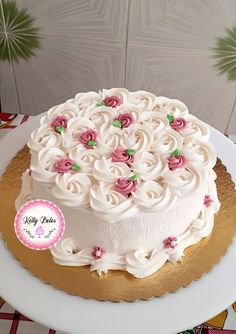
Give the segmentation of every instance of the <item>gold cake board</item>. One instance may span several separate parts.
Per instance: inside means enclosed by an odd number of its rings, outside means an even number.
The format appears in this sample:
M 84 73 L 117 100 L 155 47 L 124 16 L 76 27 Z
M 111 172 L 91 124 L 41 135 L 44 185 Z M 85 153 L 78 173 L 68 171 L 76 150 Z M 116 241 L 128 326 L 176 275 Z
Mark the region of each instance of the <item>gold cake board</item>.
M 28 269 L 31 273 L 39 278 L 44 282 L 73 295 L 77 295 L 86 298 L 93 298 L 99 300 L 122 301 L 148 300 L 153 297 L 159 297 L 171 292 L 175 292 L 181 288 L 187 286 L 196 280 L 200 279 L 203 275 L 211 270 L 213 266 L 219 262 L 221 258 L 226 252 L 228 247 L 231 243 L 236 232 L 236 192 L 232 181 L 224 166 L 219 160 L 214 168 L 217 174 L 217 186 L 219 199 L 221 203 L 221 208 L 219 213 L 215 217 L 215 226 L 212 234 L 186 250 L 182 262 L 175 265 L 168 262 L 157 272 L 151 276 L 143 279 L 138 279 L 123 271 L 109 271 L 106 275 L 98 276 L 96 272 L 90 272 L 89 266 L 82 267 L 62 266 L 55 264 L 49 250 L 39 251 L 29 249 L 20 243 L 15 234 L 13 224 L 16 212 L 14 206 L 15 199 L 19 193 L 21 185 L 21 176 L 25 169 L 29 167 L 30 157 L 28 149 L 25 146 L 12 160 L 0 181 L 0 197 L 1 201 L 0 220 L 0 230 L 8 247 L 16 258 L 20 261 L 22 266 Z

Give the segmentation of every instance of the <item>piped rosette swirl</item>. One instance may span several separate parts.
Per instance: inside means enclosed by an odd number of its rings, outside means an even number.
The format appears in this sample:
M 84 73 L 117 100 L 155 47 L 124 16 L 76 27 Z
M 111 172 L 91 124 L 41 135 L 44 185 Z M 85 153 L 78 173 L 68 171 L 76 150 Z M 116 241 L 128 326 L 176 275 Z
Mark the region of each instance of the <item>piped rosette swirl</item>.
M 51 108 L 42 119 L 40 127 L 33 131 L 29 144 L 32 153 L 31 170 L 33 179 L 39 182 L 46 183 L 53 189 L 53 195 L 60 202 L 65 203 L 66 192 L 82 192 L 77 197 L 86 191 L 86 202 L 94 214 L 108 221 L 116 221 L 140 212 L 150 210 L 154 212 L 164 210 L 181 197 L 197 190 L 208 176 L 211 181 L 215 179 L 212 169 L 216 161 L 215 149 L 208 143 L 209 135 L 209 129 L 207 125 L 190 114 L 185 104 L 178 100 L 164 97 L 158 97 L 151 93 L 143 91 L 131 92 L 121 87 L 97 92 L 79 93 L 72 99 L 60 105 Z M 85 200 L 75 199 L 73 194 L 68 194 L 67 205 L 78 206 L 84 206 Z M 66 186 L 69 181 L 70 187 L 63 193 L 62 188 Z M 83 179 L 85 183 L 78 186 Z

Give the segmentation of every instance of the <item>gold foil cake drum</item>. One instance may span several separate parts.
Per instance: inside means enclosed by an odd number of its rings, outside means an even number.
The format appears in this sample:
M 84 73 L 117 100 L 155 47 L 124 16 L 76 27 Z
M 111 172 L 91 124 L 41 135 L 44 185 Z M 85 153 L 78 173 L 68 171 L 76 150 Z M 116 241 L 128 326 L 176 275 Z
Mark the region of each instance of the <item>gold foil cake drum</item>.
M 229 246 L 236 230 L 235 216 L 236 212 L 234 184 L 221 161 L 216 162 L 216 153 L 209 141 L 209 126 L 192 115 L 181 101 L 156 96 L 145 91 L 131 92 L 125 89 L 112 89 L 98 92 L 80 93 L 73 99 L 52 108 L 42 117 L 39 127 L 33 131 L 28 143 L 29 149 L 25 148 L 13 159 L 1 181 L 0 193 L 7 211 L 0 213 L 1 228 L 8 247 L 24 266 L 43 281 L 67 292 L 87 298 L 113 301 L 147 299 L 175 291 L 200 278 L 218 262 Z M 38 198 L 48 200 L 59 206 L 64 215 L 66 224 L 64 236 L 52 249 L 44 251 L 33 251 L 22 245 L 15 236 L 13 223 L 16 210 L 27 201 Z

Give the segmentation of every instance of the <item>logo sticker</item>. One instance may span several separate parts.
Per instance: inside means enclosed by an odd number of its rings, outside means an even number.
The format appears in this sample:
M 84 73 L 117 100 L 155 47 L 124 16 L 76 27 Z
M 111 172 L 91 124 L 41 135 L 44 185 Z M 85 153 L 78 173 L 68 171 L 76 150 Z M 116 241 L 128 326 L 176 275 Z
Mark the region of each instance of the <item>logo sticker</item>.
M 18 211 L 15 218 L 14 224 L 15 232 L 18 238 L 22 244 L 31 249 L 38 250 L 43 250 L 51 248 L 60 240 L 64 233 L 65 227 L 65 220 L 63 215 L 61 211 L 58 206 L 50 201 L 39 199 L 29 201 L 22 206 Z

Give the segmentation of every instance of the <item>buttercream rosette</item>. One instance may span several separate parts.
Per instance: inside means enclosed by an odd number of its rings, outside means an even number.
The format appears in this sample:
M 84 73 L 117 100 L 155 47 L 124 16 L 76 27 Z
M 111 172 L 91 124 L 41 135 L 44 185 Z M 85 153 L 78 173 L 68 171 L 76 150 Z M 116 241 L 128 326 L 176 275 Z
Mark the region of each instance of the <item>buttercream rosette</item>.
M 171 99 L 143 91 L 130 92 L 124 88 L 111 88 L 97 92 L 79 93 L 75 97 L 60 105 L 51 108 L 43 117 L 39 128 L 34 130 L 28 143 L 32 154 L 31 168 L 32 172 L 32 178 L 40 182 L 48 184 L 54 197 L 68 206 L 81 207 L 88 205 L 94 214 L 109 222 L 115 222 L 146 210 L 157 211 L 173 202 L 177 198 L 198 190 L 204 179 L 214 177 L 211 172 L 216 160 L 214 148 L 208 143 L 209 135 L 209 129 L 206 124 L 190 114 L 185 104 L 177 99 Z M 131 192 L 122 190 L 126 184 L 132 188 Z

